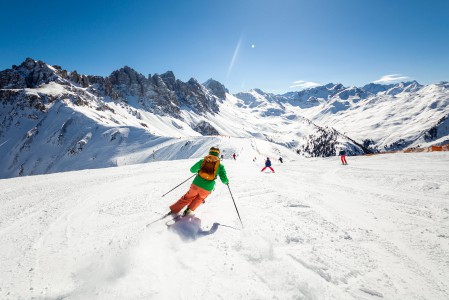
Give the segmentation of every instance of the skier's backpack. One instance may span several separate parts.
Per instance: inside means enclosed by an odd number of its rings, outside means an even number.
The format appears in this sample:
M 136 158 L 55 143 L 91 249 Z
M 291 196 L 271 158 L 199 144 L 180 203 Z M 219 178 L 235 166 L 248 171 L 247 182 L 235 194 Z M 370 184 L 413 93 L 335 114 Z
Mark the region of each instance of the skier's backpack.
M 208 180 L 214 180 L 216 177 L 216 175 L 220 162 L 219 158 L 213 155 L 207 155 L 203 160 L 202 164 L 198 173 L 201 178 Z

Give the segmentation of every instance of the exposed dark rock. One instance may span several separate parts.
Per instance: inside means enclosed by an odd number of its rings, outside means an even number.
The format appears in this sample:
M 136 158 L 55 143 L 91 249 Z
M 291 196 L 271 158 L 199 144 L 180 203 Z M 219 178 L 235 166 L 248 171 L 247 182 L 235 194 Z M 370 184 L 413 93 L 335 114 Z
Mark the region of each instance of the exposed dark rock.
M 337 137 L 337 133 L 333 130 L 328 128 L 319 128 L 317 133 L 309 136 L 307 140 L 308 142 L 295 151 L 299 154 L 304 153 L 308 154 L 313 157 L 319 157 L 336 156 Z
M 82 87 L 88 87 L 90 84 L 88 76 L 78 74 L 77 71 L 72 71 L 74 72 L 71 72 L 67 75 L 68 79 L 74 83 L 75 83 Z
M 229 92 L 224 85 L 217 81 L 212 79 L 210 79 L 203 84 L 213 95 L 214 95 L 220 99 L 224 100 L 225 98 L 226 100 L 226 93 L 230 93 Z
M 354 141 L 343 136 L 334 129 L 327 127 L 317 129 L 316 133 L 309 135 L 305 144 L 295 151 L 299 154 L 303 153 L 314 157 L 324 157 L 335 156 L 337 147 L 342 145 L 338 141 L 338 137 L 348 140 L 349 144 L 346 147 L 346 151 L 348 155 L 356 155 L 370 153 L 372 152 L 366 149 L 365 149 L 359 144 Z
M 407 141 L 404 139 L 400 139 L 396 141 L 389 145 L 384 146 L 384 150 L 387 151 L 392 151 L 401 150 L 409 147 L 413 142 L 414 141 Z
M 181 107 L 189 107 L 195 112 L 201 115 L 202 114 L 207 112 L 214 113 L 218 112 L 219 108 L 215 97 L 208 95 L 204 87 L 195 80 L 196 79 L 191 78 L 186 84 L 178 80 L 177 81 L 178 90 L 177 91 L 177 96 L 179 100 Z
M 62 82 L 56 72 L 60 72 L 58 70 L 50 67 L 42 61 L 36 61 L 28 57 L 19 67 L 14 65 L 12 69 L 7 69 L 0 72 L 0 89 L 10 89 L 33 88 L 37 87 L 42 84 L 48 83 L 52 81 Z
M 207 113 L 218 113 L 217 96 L 213 95 L 193 78 L 186 83 L 176 79 L 171 70 L 161 75 L 156 74 L 148 78 L 127 66 L 113 72 L 108 77 L 80 75 L 77 71 L 68 72 L 59 66 L 51 67 L 43 62 L 28 58 L 20 65 L 0 72 L 0 89 L 12 89 L 35 88 L 50 82 L 56 82 L 63 85 L 69 86 L 69 90 L 77 94 L 81 93 L 88 98 L 85 90 L 76 89 L 76 87 L 86 88 L 92 94 L 98 97 L 108 97 L 113 100 L 128 102 L 130 97 L 135 97 L 142 108 L 160 115 L 168 115 L 180 118 L 180 108 L 190 109 L 201 115 Z M 72 95 L 71 100 L 77 105 L 89 105 L 86 101 Z M 11 95 L 4 94 L 3 100 L 11 101 Z
M 435 126 L 425 131 L 423 137 L 426 142 L 430 142 L 435 140 L 441 138 L 441 137 L 449 134 L 449 115 L 446 115 L 446 116 L 440 119 Z
M 173 86 L 170 76 L 163 76 L 156 74 L 149 79 L 150 87 L 151 89 L 147 99 L 144 100 L 145 104 L 149 107 L 156 112 L 164 115 L 167 114 L 174 116 L 179 116 L 180 111 L 180 107 L 178 99 L 175 91 L 168 86 Z M 167 82 L 164 81 L 166 78 Z
M 171 71 L 167 71 L 167 72 L 161 75 L 160 76 L 160 77 L 165 84 L 168 89 L 171 90 L 175 90 L 178 88 L 176 79 L 173 72 Z
M 204 136 L 214 135 L 218 135 L 219 133 L 209 122 L 205 121 L 201 121 L 193 127 L 194 130 L 200 133 Z

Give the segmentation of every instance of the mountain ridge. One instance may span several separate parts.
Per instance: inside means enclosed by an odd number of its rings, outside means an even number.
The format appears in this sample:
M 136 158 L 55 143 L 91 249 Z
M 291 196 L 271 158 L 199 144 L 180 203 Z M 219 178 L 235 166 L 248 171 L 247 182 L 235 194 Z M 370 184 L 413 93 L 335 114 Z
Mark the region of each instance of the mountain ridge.
M 293 94 L 275 95 L 257 89 L 231 95 L 224 85 L 210 78 L 203 85 L 193 78 L 186 82 L 177 79 L 172 71 L 145 76 L 126 66 L 115 71 L 106 77 L 79 74 L 75 71 L 69 72 L 58 66 L 50 66 L 41 61 L 27 59 L 20 65 L 0 72 L 0 162 L 8 168 L 0 173 L 0 178 L 90 168 L 113 166 L 124 157 L 140 157 L 132 160 L 133 163 L 148 162 L 155 152 L 164 157 L 158 145 L 169 141 L 174 144 L 209 136 L 232 136 L 240 138 L 263 140 L 272 144 L 272 150 L 260 155 L 299 157 L 304 156 L 333 156 L 342 148 L 354 155 L 380 151 L 382 145 L 376 137 L 347 131 L 343 125 L 344 115 L 356 111 L 357 103 L 366 102 L 365 107 L 376 106 L 370 102 L 384 104 L 392 99 L 400 99 L 406 94 L 416 94 L 425 89 L 430 89 L 423 97 L 430 93 L 438 93 L 441 101 L 432 102 L 428 111 L 447 112 L 446 85 L 440 86 L 443 92 L 411 82 L 382 88 L 378 85 L 370 86 L 371 90 L 381 90 L 374 96 L 360 88 L 353 87 L 347 88 L 340 84 L 329 84 Z M 421 130 L 421 138 L 426 144 L 446 138 L 447 117 L 440 112 L 438 119 Z M 391 142 L 396 148 L 413 145 L 413 141 L 399 138 Z M 244 149 L 233 149 L 240 153 Z

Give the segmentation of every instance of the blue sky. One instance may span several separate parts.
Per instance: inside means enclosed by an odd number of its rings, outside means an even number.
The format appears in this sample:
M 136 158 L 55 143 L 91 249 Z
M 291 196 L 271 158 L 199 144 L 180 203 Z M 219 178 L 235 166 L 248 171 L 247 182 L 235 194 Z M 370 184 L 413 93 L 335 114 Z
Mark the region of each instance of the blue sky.
M 178 79 L 185 81 L 193 77 L 202 83 L 211 77 L 223 83 L 233 93 L 259 87 L 266 92 L 282 93 L 299 89 L 303 86 L 333 82 L 359 86 L 372 82 L 388 82 L 395 79 L 416 80 L 424 84 L 449 81 L 449 0 L 426 1 L 404 0 L 201 0 L 177 1 L 170 0 L 94 1 L 55 1 L 18 1 L 3 1 L 0 16 L 2 32 L 0 47 L 0 71 L 20 63 L 27 57 L 59 65 L 70 71 L 76 70 L 83 74 L 108 76 L 112 71 L 127 65 L 146 75 L 172 70 Z

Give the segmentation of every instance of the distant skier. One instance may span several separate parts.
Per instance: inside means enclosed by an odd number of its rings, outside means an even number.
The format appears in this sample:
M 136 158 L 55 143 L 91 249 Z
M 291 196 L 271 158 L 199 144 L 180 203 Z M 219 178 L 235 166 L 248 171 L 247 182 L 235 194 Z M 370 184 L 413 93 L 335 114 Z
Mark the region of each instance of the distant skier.
M 236 160 L 236 154 L 234 152 L 233 155 L 232 155 L 234 160 Z
M 279 160 L 282 164 L 283 162 L 283 160 L 281 156 L 279 159 Z
M 220 156 L 220 160 L 224 160 L 224 155 L 222 153 Z
M 341 161 L 343 165 L 347 165 L 346 156 L 346 151 L 342 149 L 339 153 Z
M 255 156 L 253 159 L 253 161 L 254 163 L 257 159 Z
M 271 166 L 271 161 L 268 157 L 265 162 L 265 167 L 260 171 L 262 172 L 267 168 L 268 168 L 274 173 L 275 171 L 274 170 Z
M 191 185 L 189 191 L 176 202 L 170 206 L 170 214 L 178 214 L 186 205 L 187 207 L 183 214 L 184 215 L 192 214 L 199 205 L 204 202 L 206 198 L 210 195 L 215 185 L 215 180 L 218 174 L 222 183 L 227 185 L 229 182 L 224 165 L 220 163 L 219 155 L 220 151 L 217 147 L 210 148 L 209 155 L 206 156 L 193 165 L 189 170 L 193 173 L 198 173 Z

